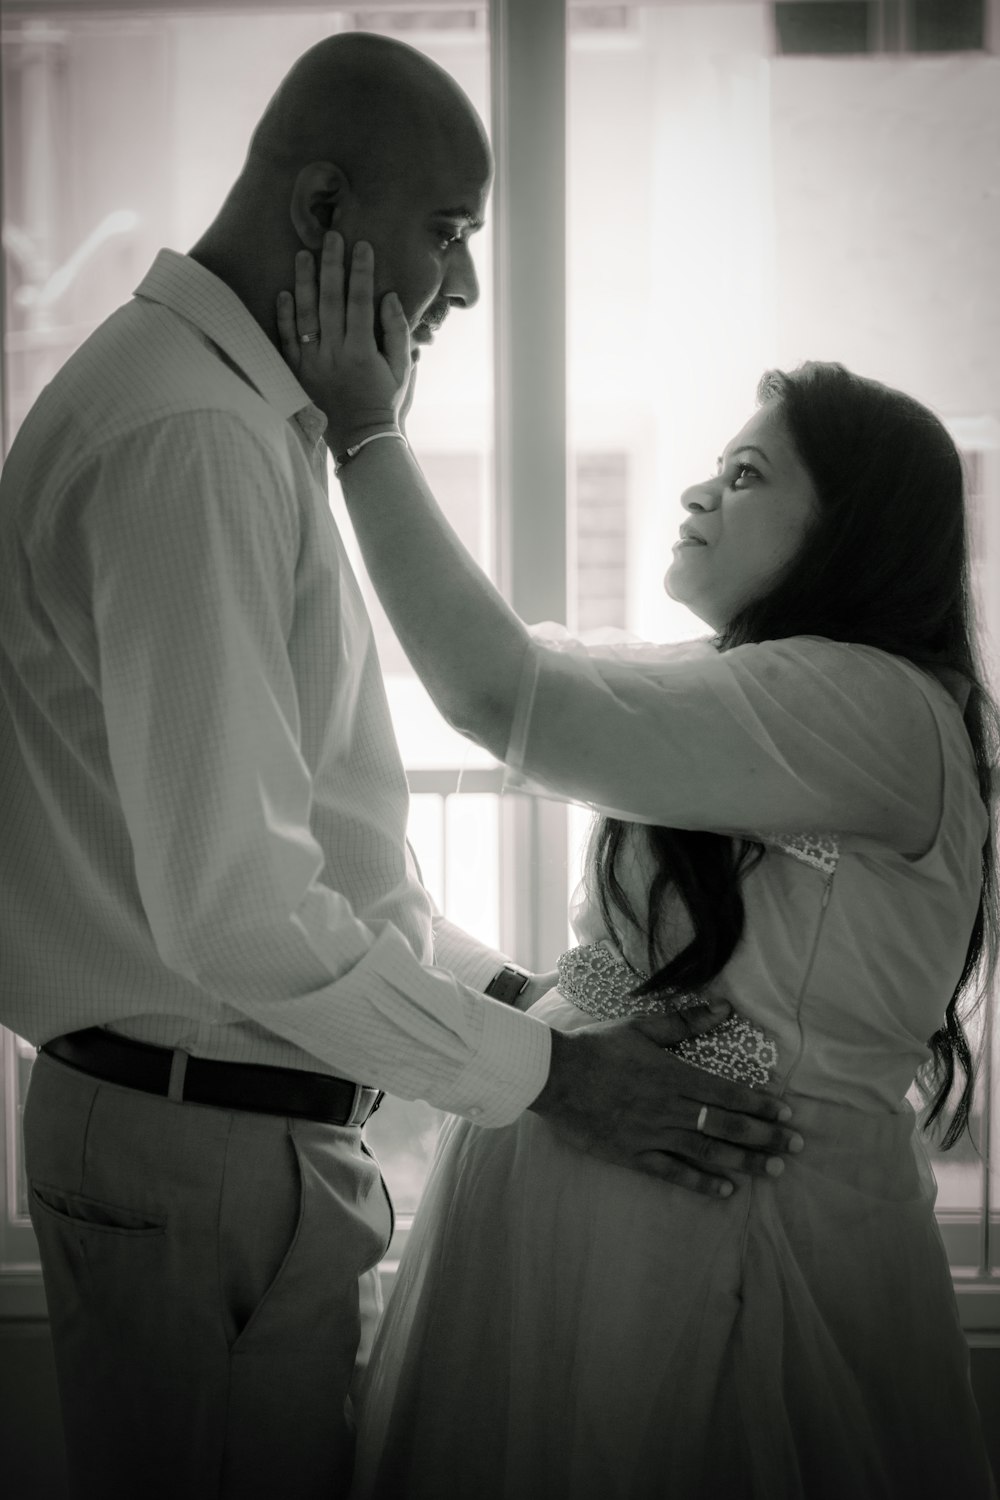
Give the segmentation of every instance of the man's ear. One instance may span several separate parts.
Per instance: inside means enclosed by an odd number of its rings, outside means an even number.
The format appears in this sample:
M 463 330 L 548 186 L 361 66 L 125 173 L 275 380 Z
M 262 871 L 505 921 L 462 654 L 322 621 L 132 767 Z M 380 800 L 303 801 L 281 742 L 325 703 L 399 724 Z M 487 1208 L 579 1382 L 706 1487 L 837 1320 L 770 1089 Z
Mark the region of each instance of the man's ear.
M 290 217 L 298 238 L 307 249 L 317 250 L 321 247 L 324 233 L 331 228 L 339 227 L 351 197 L 350 185 L 346 175 L 338 165 L 327 162 L 312 162 L 300 169 L 293 186 L 290 204 Z

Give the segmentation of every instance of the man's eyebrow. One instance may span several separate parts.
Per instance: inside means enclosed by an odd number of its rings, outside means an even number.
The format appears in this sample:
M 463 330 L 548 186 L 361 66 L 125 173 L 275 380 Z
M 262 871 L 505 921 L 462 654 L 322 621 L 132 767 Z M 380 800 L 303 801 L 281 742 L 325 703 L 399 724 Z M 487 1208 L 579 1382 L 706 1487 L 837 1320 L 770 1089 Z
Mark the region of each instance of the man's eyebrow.
M 478 217 L 472 210 L 464 206 L 459 206 L 450 208 L 440 208 L 434 211 L 434 217 L 464 221 L 473 233 L 484 228 L 484 221 Z

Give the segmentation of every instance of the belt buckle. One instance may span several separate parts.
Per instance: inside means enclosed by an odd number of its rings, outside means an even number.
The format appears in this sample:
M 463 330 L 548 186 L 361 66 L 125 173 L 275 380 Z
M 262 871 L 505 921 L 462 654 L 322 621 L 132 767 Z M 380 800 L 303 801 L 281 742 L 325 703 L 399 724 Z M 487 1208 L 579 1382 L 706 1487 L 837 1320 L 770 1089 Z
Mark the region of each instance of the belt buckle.
M 357 1119 L 360 1109 L 363 1091 L 363 1087 L 360 1083 L 354 1082 L 353 1087 L 354 1091 L 351 1110 L 345 1123 L 349 1128 L 359 1123 Z
M 354 1095 L 351 1111 L 346 1125 L 362 1127 L 379 1106 L 382 1096 L 381 1092 L 371 1086 L 354 1083 Z M 371 1108 L 364 1109 L 365 1096 L 375 1093 L 375 1101 Z

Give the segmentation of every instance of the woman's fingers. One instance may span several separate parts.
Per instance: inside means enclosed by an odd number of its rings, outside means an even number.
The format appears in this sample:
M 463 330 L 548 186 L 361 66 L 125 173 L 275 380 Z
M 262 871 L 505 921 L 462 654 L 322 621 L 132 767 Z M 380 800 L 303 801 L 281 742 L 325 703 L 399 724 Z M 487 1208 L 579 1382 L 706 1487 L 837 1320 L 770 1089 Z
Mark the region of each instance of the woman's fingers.
M 300 344 L 310 345 L 319 341 L 321 331 L 316 288 L 316 272 L 312 252 L 300 249 L 295 258 L 295 281 L 294 286 L 296 330 Z
M 360 239 L 354 246 L 347 292 L 347 303 L 344 330 L 344 352 L 360 355 L 366 354 L 372 346 L 374 337 L 374 254 L 369 243 Z
M 278 329 L 284 357 L 297 369 L 306 349 L 317 353 L 320 342 L 325 342 L 327 353 L 337 354 L 342 347 L 346 354 L 361 357 L 371 353 L 374 342 L 374 255 L 370 243 L 360 240 L 354 246 L 348 278 L 344 258 L 344 240 L 336 230 L 325 233 L 320 259 L 317 292 L 317 272 L 312 252 L 302 249 L 295 256 L 294 302 L 287 292 L 279 294 L 277 310 Z M 399 387 L 408 379 L 410 363 L 408 325 L 397 295 L 391 292 L 381 299 L 380 316 L 385 336 L 385 358 Z
M 409 334 L 401 308 L 384 314 L 389 332 L 384 356 L 375 339 L 374 253 L 369 243 L 359 240 L 347 266 L 344 240 L 337 231 L 326 233 L 319 256 L 303 248 L 294 257 L 294 294 L 280 293 L 276 306 L 278 337 L 282 354 L 309 396 L 327 415 L 326 441 L 339 453 L 359 436 L 395 423 L 410 369 Z
M 410 330 L 398 294 L 388 293 L 381 300 L 380 317 L 383 334 L 383 352 L 398 387 L 408 386 L 411 371 Z
M 300 355 L 300 348 L 296 326 L 295 298 L 287 290 L 278 294 L 277 305 L 277 326 L 282 355 L 293 371 L 298 371 L 301 362 Z
M 325 234 L 320 261 L 319 282 L 319 324 L 321 335 L 328 338 L 342 335 L 344 327 L 344 240 L 338 231 L 330 231 Z

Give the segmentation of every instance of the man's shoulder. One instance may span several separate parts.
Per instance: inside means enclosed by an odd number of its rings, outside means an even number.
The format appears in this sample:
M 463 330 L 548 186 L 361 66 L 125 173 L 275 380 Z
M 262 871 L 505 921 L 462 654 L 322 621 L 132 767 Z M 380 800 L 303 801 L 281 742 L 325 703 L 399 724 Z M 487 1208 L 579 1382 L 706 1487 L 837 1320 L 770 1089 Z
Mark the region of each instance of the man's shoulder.
M 147 465 L 157 448 L 156 462 L 218 450 L 220 463 L 264 465 L 270 474 L 293 476 L 288 460 L 290 434 L 287 421 L 192 323 L 161 305 L 137 299 L 119 308 L 88 336 L 41 393 L 22 424 L 5 466 L 2 511 L 29 536 L 47 528 L 49 518 L 87 477 L 122 463 Z
M 162 305 L 135 299 L 116 310 L 86 338 L 41 393 L 26 418 L 11 453 L 15 468 L 45 469 L 52 478 L 80 468 L 110 446 L 161 426 L 201 427 L 207 439 L 214 428 L 237 434 L 242 430 L 255 445 L 287 442 L 286 422 L 245 377 L 192 323 Z
M 166 306 L 136 298 L 123 306 L 93 332 L 60 373 L 75 397 L 84 396 L 97 420 L 94 437 L 112 436 L 119 426 L 131 430 L 158 418 L 188 413 L 227 414 L 252 424 L 255 429 L 267 426 L 270 409 L 248 378 L 192 323 Z

